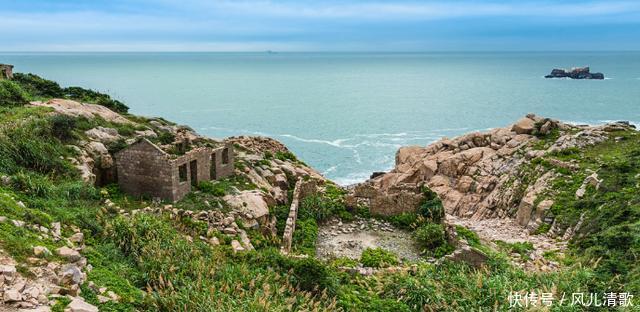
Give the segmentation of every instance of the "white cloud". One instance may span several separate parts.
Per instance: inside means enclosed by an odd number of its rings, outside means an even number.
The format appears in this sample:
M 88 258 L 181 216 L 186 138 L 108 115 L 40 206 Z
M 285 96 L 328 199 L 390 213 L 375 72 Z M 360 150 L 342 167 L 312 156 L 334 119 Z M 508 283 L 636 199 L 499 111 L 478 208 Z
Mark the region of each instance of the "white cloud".
M 320 4 L 316 3 L 280 3 L 272 1 L 252 1 L 193 1 L 186 4 L 196 7 L 214 9 L 222 9 L 237 13 L 268 17 L 311 18 L 342 18 L 379 19 L 383 20 L 404 18 L 411 19 L 441 19 L 465 17 L 520 16 L 545 17 L 581 17 L 640 13 L 640 1 L 599 1 L 580 3 L 554 3 L 542 1 L 500 2 L 451 2 L 445 1 L 421 3 L 415 2 L 381 2 Z

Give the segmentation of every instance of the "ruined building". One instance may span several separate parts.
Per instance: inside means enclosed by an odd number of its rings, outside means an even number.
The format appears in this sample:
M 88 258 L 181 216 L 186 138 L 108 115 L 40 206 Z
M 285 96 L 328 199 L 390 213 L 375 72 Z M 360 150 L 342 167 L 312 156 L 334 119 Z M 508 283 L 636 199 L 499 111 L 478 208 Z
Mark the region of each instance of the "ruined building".
M 13 65 L 4 64 L 0 64 L 0 80 L 7 79 L 12 79 L 13 77 Z
M 186 152 L 182 155 L 172 155 L 167 153 L 147 139 L 141 139 L 115 154 L 118 180 L 118 184 L 123 191 L 134 196 L 148 196 L 154 198 L 159 198 L 170 201 L 178 201 L 191 191 L 200 181 L 208 181 L 222 178 L 232 175 L 234 170 L 234 152 L 231 144 L 216 148 L 204 147 L 198 147 Z

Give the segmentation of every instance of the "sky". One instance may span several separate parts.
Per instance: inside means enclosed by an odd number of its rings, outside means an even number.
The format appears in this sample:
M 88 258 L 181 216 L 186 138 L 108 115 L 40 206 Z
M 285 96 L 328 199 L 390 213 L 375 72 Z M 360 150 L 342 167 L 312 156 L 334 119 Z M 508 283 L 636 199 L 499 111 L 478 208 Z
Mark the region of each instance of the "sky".
M 640 0 L 526 0 L 512 1 L 448 0 L 416 1 L 350 0 L 332 1 L 288 0 L 282 1 L 250 0 L 0 0 L 1 13 L 0 22 L 0 51 L 287 51 L 559 51 L 640 50 Z

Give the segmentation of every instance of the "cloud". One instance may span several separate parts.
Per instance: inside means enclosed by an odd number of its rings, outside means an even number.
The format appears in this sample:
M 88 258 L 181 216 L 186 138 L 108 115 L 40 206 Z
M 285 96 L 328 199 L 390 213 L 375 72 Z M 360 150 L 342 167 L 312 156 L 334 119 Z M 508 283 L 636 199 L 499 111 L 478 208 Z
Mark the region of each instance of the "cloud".
M 639 47 L 639 42 L 628 39 L 640 33 L 636 28 L 640 22 L 640 1 L 523 0 L 519 1 L 396 1 L 338 0 L 326 1 L 294 0 L 284 1 L 252 0 L 121 0 L 81 2 L 74 0 L 31 0 L 28 5 L 22 2 L 13 2 L 5 5 L 0 25 L 0 35 L 3 39 L 2 51 L 38 50 L 61 51 L 179 51 L 286 50 L 290 51 L 311 50 L 381 50 L 464 49 L 465 46 L 501 49 L 516 44 L 526 50 L 542 44 L 552 36 L 565 47 L 578 39 L 603 39 L 597 46 Z
M 397 19 L 442 19 L 466 17 L 518 17 L 522 16 L 541 17 L 582 17 L 640 13 L 640 3 L 636 1 L 599 1 L 593 2 L 559 3 L 539 1 L 495 2 L 464 1 L 460 2 L 443 1 L 422 3 L 412 2 L 372 2 L 356 3 L 352 2 L 334 3 L 314 3 L 262 1 L 193 1 L 186 4 L 195 8 L 222 9 L 231 12 L 267 17 L 309 18 L 326 19 L 378 19 L 382 20 Z

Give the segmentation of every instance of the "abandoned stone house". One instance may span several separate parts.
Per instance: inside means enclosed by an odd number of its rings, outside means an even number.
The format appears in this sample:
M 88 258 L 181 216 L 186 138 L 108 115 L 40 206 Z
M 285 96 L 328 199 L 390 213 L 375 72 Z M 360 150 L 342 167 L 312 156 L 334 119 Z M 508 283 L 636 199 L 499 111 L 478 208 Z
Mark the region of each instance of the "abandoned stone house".
M 208 181 L 222 178 L 232 175 L 234 170 L 234 154 L 232 145 L 228 144 L 217 148 L 203 147 L 194 148 L 183 155 L 177 156 L 171 155 L 161 149 L 147 139 L 141 139 L 115 154 L 118 180 L 118 184 L 123 191 L 134 196 L 148 196 L 152 198 L 159 198 L 170 201 L 178 201 L 186 195 L 201 181 Z
M 13 65 L 4 64 L 0 64 L 0 80 L 5 79 L 12 79 L 13 77 Z

